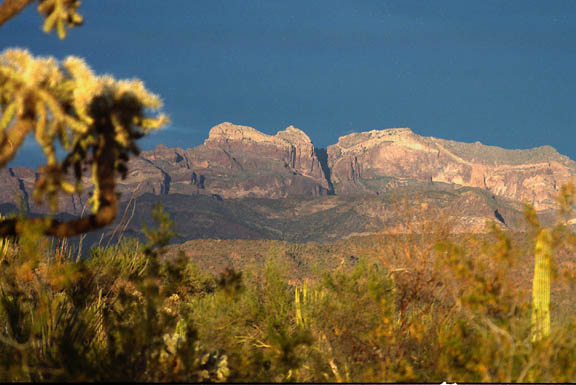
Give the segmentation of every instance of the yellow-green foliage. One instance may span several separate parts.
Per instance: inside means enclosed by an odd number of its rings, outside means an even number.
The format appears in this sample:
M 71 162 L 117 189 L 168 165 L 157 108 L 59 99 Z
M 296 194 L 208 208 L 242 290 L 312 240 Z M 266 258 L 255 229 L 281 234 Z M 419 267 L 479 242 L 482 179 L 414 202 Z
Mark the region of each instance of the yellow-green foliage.
M 187 267 L 177 261 L 173 263 L 158 260 L 158 255 L 169 233 L 163 225 L 157 230 L 148 230 L 151 240 L 142 248 L 134 241 L 109 249 L 99 251 L 99 258 L 86 260 L 78 263 L 52 258 L 45 239 L 31 231 L 24 233 L 20 240 L 20 251 L 4 261 L 0 276 L 0 381 L 75 381 L 210 382 L 226 380 L 229 374 L 226 354 L 205 349 L 199 342 L 189 312 L 181 311 L 182 298 L 188 300 Z M 124 255 L 118 259 L 117 253 Z
M 9 239 L 0 237 L 0 263 L 2 262 L 7 255 L 9 251 L 10 247 L 10 243 Z M 1 213 L 0 215 L 0 221 L 4 218 Z
M 551 282 L 555 267 L 554 252 L 559 252 L 562 246 L 567 249 L 568 253 L 573 254 L 575 241 L 574 234 L 567 225 L 571 218 L 576 200 L 576 187 L 570 183 L 561 187 L 560 192 L 556 200 L 558 204 L 558 220 L 554 228 L 550 229 L 543 228 L 540 223 L 533 207 L 526 207 L 526 218 L 536 236 L 534 247 L 534 269 L 532 285 L 532 341 L 537 342 L 550 335 L 551 331 Z
M 533 341 L 537 341 L 544 337 L 550 336 L 550 296 L 551 276 L 552 238 L 550 232 L 546 229 L 542 229 L 539 234 L 536 242 L 534 252 L 535 260 L 533 281 L 532 298 L 533 305 L 532 314 Z
M 576 374 L 574 366 L 568 363 L 576 357 L 576 344 L 573 307 L 563 318 L 565 322 L 552 327 L 548 321 L 547 325 L 549 338 L 540 340 L 538 344 L 533 343 L 534 338 L 530 307 L 529 288 L 518 285 L 523 281 L 514 275 L 519 271 L 515 265 L 519 257 L 523 258 L 522 264 L 530 264 L 529 256 L 514 255 L 517 246 L 501 237 L 510 235 L 496 232 L 499 242 L 491 242 L 479 253 L 471 252 L 469 248 L 445 242 L 438 247 L 443 254 L 441 263 L 449 269 L 444 279 L 451 284 L 446 288 L 454 301 L 453 314 L 444 318 L 444 325 L 437 334 L 438 358 L 435 371 L 448 381 L 465 382 L 505 382 L 542 381 L 547 382 L 574 381 Z M 549 263 L 552 251 L 552 231 L 540 229 L 535 248 L 530 249 Z M 542 301 L 550 303 L 550 265 L 544 268 L 545 274 L 546 282 L 534 283 L 535 287 L 544 283 L 545 296 L 535 300 L 539 306 L 545 305 Z M 534 225 L 540 226 L 535 220 Z
M 130 153 L 139 153 L 135 140 L 167 123 L 168 119 L 165 115 L 148 116 L 147 111 L 159 109 L 162 105 L 160 98 L 148 91 L 140 80 L 117 80 L 110 76 L 96 76 L 82 59 L 70 56 L 61 62 L 49 57 L 34 57 L 24 49 L 9 49 L 0 54 L 0 106 L 2 113 L 0 121 L 0 168 L 12 159 L 28 134 L 33 133 L 47 159 L 44 175 L 37 184 L 34 193 L 35 198 L 39 200 L 46 194 L 55 210 L 56 194 L 60 191 L 71 193 L 80 192 L 83 162 L 90 162 L 90 152 L 97 148 L 102 135 L 102 127 L 111 125 L 115 133 L 113 148 L 115 148 L 116 170 L 123 176 L 126 172 L 126 163 Z M 98 180 L 93 178 L 95 189 L 93 199 L 93 210 L 97 210 L 100 202 Z M 57 159 L 56 148 L 58 143 L 65 152 L 63 160 Z M 65 178 L 69 168 L 73 168 L 75 184 Z M 96 173 L 100 164 L 93 162 L 93 177 Z M 50 3 L 46 1 L 40 5 Z
M 146 230 L 148 245 L 126 237 L 120 244 L 92 250 L 92 257 L 75 263 L 61 245 L 54 251 L 47 249 L 48 241 L 32 229 L 25 231 L 3 261 L 0 273 L 0 381 L 279 382 L 576 382 L 576 320 L 573 307 L 563 309 L 562 322 L 551 322 L 549 336 L 532 343 L 529 268 L 533 244 L 521 249 L 515 238 L 494 226 L 489 237 L 446 239 L 436 247 L 431 268 L 437 272 L 424 282 L 438 290 L 414 290 L 406 284 L 398 285 L 398 277 L 407 271 L 394 271 L 362 258 L 349 265 L 318 267 L 317 273 L 302 282 L 287 274 L 284 261 L 292 255 L 267 256 L 265 265 L 248 263 L 241 272 L 228 270 L 216 277 L 200 269 L 183 254 L 167 255 L 162 249 L 173 234 L 168 216 L 157 207 L 153 214 L 161 226 Z M 562 231 L 548 231 L 556 253 Z M 525 274 L 524 281 L 518 281 L 517 264 Z M 408 297 L 409 304 L 400 312 Z M 557 316 L 558 307 L 550 309 Z
M 9 249 L 10 245 L 10 241 L 8 239 L 4 238 L 0 238 L 0 261 L 1 261 L 7 256 Z
M 81 2 L 78 0 L 41 0 L 38 6 L 38 11 L 45 16 L 45 21 L 43 27 L 43 31 L 47 33 L 51 32 L 55 27 L 60 39 L 64 39 L 66 36 L 66 28 L 77 26 L 82 24 L 83 20 L 82 16 L 77 13 L 77 9 Z
M 298 326 L 303 327 L 308 326 L 309 322 L 306 317 L 316 306 L 318 306 L 325 296 L 325 291 L 314 287 L 310 288 L 308 283 L 304 282 L 301 287 L 297 286 L 294 287 L 294 301 L 296 321 Z

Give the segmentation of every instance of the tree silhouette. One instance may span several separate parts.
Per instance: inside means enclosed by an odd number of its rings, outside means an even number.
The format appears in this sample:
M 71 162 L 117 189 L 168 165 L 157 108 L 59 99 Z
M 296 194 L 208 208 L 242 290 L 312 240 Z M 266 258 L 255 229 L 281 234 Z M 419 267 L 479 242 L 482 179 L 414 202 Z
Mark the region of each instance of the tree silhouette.
M 14 157 L 28 135 L 34 134 L 46 157 L 46 165 L 40 168 L 41 176 L 36 183 L 32 197 L 39 203 L 48 198 L 52 212 L 57 210 L 57 196 L 60 192 L 71 194 L 82 191 L 82 175 L 91 167 L 94 190 L 91 200 L 92 215 L 65 222 L 60 222 L 51 217 L 6 219 L 0 222 L 0 236 L 14 236 L 20 234 L 27 225 L 40 225 L 44 234 L 61 237 L 77 235 L 106 226 L 114 220 L 117 210 L 116 175 L 126 177 L 129 155 L 139 153 L 136 140 L 167 123 L 168 117 L 162 114 L 152 115 L 148 113 L 162 107 L 161 99 L 147 90 L 140 80 L 117 80 L 110 76 L 96 76 L 82 59 L 70 56 L 61 62 L 49 57 L 34 57 L 24 49 L 9 49 L 0 54 L 0 167 L 4 167 Z M 66 36 L 66 28 L 81 24 L 82 18 L 75 12 L 80 2 L 73 0 L 40 0 L 38 10 L 45 16 L 44 31 L 49 32 L 55 25 L 61 39 Z M 0 25 L 33 1 L 27 0 L 5 0 L 0 7 Z M 61 148 L 65 153 L 60 161 L 57 156 L 57 148 Z

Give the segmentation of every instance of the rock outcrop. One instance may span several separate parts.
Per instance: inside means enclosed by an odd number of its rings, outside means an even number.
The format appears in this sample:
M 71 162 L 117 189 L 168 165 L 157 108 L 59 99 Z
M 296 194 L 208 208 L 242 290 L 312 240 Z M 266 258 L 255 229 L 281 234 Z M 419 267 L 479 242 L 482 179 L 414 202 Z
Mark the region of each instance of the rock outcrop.
M 555 207 L 554 197 L 558 194 L 560 185 L 573 179 L 576 174 L 576 163 L 549 146 L 545 146 L 526 150 L 508 150 L 493 146 L 487 146 L 480 143 L 464 143 L 416 135 L 409 128 L 396 128 L 352 134 L 340 137 L 337 144 L 328 147 L 328 161 L 336 194 L 378 193 L 415 181 L 434 183 L 444 183 L 483 188 L 498 196 L 533 203 L 538 210 L 545 210 Z
M 573 179 L 576 174 L 576 163 L 547 146 L 526 150 L 508 150 L 478 143 L 463 143 L 417 135 L 407 128 L 376 130 L 343 136 L 325 151 L 318 151 L 304 132 L 292 126 L 273 135 L 267 135 L 251 127 L 222 123 L 212 128 L 204 144 L 190 149 L 170 148 L 160 144 L 152 151 L 145 151 L 128 163 L 129 172 L 125 180 L 117 180 L 122 202 L 149 192 L 155 195 L 177 194 L 210 196 L 216 199 L 239 198 L 261 198 L 314 197 L 333 194 L 339 195 L 378 194 L 403 187 L 424 190 L 443 184 L 484 189 L 496 197 L 533 203 L 538 210 L 547 210 L 555 207 L 554 199 L 561 185 Z M 18 206 L 20 200 L 31 212 L 46 213 L 48 207 L 36 205 L 31 198 L 34 185 L 39 176 L 35 171 L 22 167 L 0 169 L 0 204 L 9 203 Z M 82 194 L 60 197 L 59 210 L 71 214 L 79 214 L 86 209 L 92 189 L 90 175 L 84 177 L 85 189 Z
M 171 148 L 161 145 L 150 151 L 143 151 L 139 157 L 131 159 L 128 165 L 129 173 L 125 179 L 116 181 L 122 202 L 149 192 L 156 195 L 173 194 L 198 194 L 214 196 L 218 198 L 282 198 L 294 196 L 319 196 L 328 194 L 329 187 L 311 140 L 303 131 L 291 126 L 273 136 L 264 134 L 250 127 L 235 125 L 231 123 L 222 123 L 212 128 L 204 144 L 191 149 Z M 39 175 L 34 171 L 21 166 L 0 170 L 0 203 L 10 203 L 17 205 L 21 198 L 32 212 L 47 213 L 47 207 L 36 205 L 31 199 L 34 184 Z M 85 209 L 93 187 L 89 174 L 83 178 L 85 188 L 83 193 L 70 196 L 61 195 L 59 199 L 59 211 L 78 215 Z
M 229 123 L 222 123 L 212 128 L 207 139 L 203 145 L 185 151 L 181 154 L 191 169 L 195 170 L 198 180 L 202 179 L 203 188 L 211 193 L 227 198 L 255 197 L 278 198 L 301 195 L 308 196 L 326 195 L 330 189 L 310 138 L 302 131 L 291 126 L 273 136 L 267 135 L 249 127 L 236 125 Z
M 23 167 L 14 167 L 10 168 L 0 169 L 0 204 L 10 204 L 28 211 L 36 213 L 49 213 L 48 206 L 43 204 L 36 204 L 32 197 L 34 186 L 40 174 L 29 168 Z M 83 201 L 89 199 L 88 194 L 75 194 L 73 195 L 64 195 L 60 196 L 58 202 L 60 211 L 70 213 L 79 213 L 82 211 Z

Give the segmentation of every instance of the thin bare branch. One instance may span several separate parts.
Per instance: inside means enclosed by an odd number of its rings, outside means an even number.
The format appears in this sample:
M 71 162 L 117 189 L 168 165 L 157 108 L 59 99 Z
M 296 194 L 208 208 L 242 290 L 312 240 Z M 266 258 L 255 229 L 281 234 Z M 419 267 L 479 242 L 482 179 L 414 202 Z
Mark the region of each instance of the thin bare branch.
M 26 7 L 35 0 L 4 0 L 2 4 L 0 4 L 0 26 L 1 26 L 10 19 L 22 11 Z

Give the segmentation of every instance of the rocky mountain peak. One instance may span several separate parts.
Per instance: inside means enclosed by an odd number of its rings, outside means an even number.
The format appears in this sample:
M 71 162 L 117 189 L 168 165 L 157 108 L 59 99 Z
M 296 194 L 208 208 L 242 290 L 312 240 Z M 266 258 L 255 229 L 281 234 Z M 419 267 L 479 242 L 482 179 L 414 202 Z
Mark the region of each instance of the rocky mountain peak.
M 118 181 L 118 190 L 124 199 L 128 199 L 135 193 L 202 195 L 217 196 L 224 199 L 249 197 L 278 198 L 294 196 L 307 196 L 361 194 L 380 194 L 402 186 L 418 186 L 421 190 L 434 186 L 463 186 L 483 189 L 493 196 L 532 203 L 539 210 L 553 209 L 560 186 L 576 178 L 576 163 L 549 146 L 520 150 L 510 150 L 477 142 L 469 143 L 420 136 L 408 128 L 393 128 L 354 133 L 340 137 L 337 143 L 328 147 L 326 151 L 317 151 L 306 133 L 292 125 L 270 136 L 251 127 L 225 122 L 213 127 L 203 145 L 188 149 L 174 148 L 158 145 L 154 150 L 142 152 L 140 156 L 130 160 L 129 173 L 126 179 Z M 27 200 L 31 195 L 38 174 L 31 169 L 17 167 L 0 170 L 0 203 L 17 202 L 14 193 L 20 191 Z M 62 198 L 60 208 L 67 212 L 79 214 L 88 200 L 91 186 L 87 185 L 82 195 Z M 30 202 L 30 209 L 38 211 Z
M 328 152 L 333 154 L 354 153 L 364 153 L 367 149 L 380 146 L 384 144 L 394 144 L 420 150 L 426 150 L 426 139 L 413 133 L 410 128 L 388 128 L 390 129 L 374 130 L 358 133 L 353 133 L 340 137 L 335 145 L 329 146 Z
M 299 144 L 312 145 L 312 142 L 308 135 L 303 131 L 291 125 L 284 130 L 278 132 L 275 136 L 291 144 Z
M 273 137 L 265 134 L 251 127 L 247 126 L 238 125 L 228 122 L 224 122 L 211 128 L 209 134 L 207 141 L 242 141 L 265 142 L 274 142 Z
M 236 142 L 248 142 L 256 144 L 269 144 L 281 147 L 295 145 L 299 145 L 312 146 L 312 142 L 305 132 L 291 125 L 284 130 L 279 131 L 274 135 L 268 135 L 248 126 L 237 125 L 228 122 L 224 122 L 213 127 L 210 131 L 207 142 L 225 143 Z
M 514 200 L 532 203 L 539 211 L 555 207 L 554 198 L 558 192 L 559 186 L 573 179 L 576 174 L 576 163 L 549 146 L 544 146 L 531 149 L 513 150 L 481 144 L 480 142 L 466 143 L 421 136 L 406 128 L 395 128 L 351 134 L 341 137 L 336 144 L 328 147 L 328 159 L 336 193 L 350 193 L 383 192 L 399 183 L 405 183 L 410 180 L 432 184 L 439 183 L 483 188 L 495 195 Z

